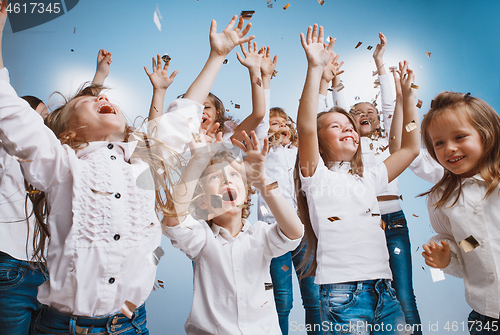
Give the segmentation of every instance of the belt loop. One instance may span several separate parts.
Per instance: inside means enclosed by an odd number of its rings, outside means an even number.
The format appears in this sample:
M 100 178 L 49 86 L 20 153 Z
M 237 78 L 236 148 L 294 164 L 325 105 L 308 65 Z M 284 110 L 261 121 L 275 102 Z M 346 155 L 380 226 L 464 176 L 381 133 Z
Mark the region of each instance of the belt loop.
M 73 315 L 71 315 L 69 322 L 69 331 L 71 335 L 75 335 L 76 333 L 76 325 L 77 317 Z
M 356 289 L 354 293 L 355 294 L 357 295 L 361 292 L 363 288 L 363 281 L 359 281 L 358 280 Z

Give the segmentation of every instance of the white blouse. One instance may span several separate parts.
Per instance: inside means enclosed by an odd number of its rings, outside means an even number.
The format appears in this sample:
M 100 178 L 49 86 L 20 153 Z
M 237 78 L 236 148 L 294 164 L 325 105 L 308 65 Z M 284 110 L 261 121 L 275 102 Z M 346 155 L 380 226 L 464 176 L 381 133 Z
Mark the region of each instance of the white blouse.
M 39 287 L 38 301 L 62 312 L 85 316 L 99 316 L 119 312 L 126 299 L 139 307 L 146 299 L 152 288 L 156 271 L 157 260 L 161 254 L 155 251 L 160 245 L 161 228 L 155 212 L 155 195 L 153 190 L 147 190 L 136 185 L 136 178 L 149 167 L 144 161 L 131 157 L 137 142 L 93 142 L 77 153 L 67 145 L 62 145 L 49 128 L 45 127 L 41 119 L 24 100 L 20 99 L 9 83 L 8 72 L 4 67 L 0 72 L 0 138 L 7 152 L 23 159 L 21 165 L 25 178 L 37 188 L 46 193 L 49 206 L 48 222 L 51 235 L 47 259 L 50 279 Z M 192 139 L 189 122 L 201 122 L 203 106 L 189 100 L 181 99 L 173 102 L 169 108 L 171 113 L 165 114 L 156 125 L 156 136 L 165 143 L 178 150 Z

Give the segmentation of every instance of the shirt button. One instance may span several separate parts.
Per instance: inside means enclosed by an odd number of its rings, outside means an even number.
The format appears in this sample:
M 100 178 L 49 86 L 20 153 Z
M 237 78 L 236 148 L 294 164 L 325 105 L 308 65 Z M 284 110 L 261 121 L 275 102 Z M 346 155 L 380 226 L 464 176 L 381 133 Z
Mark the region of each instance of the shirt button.
M 120 235 L 119 234 L 115 234 L 113 238 L 114 238 L 115 241 L 118 241 L 120 239 Z
M 116 160 L 116 156 L 112 155 L 110 157 L 111 160 Z
M 116 200 L 117 199 L 121 198 L 121 194 L 120 193 L 116 193 L 115 196 Z
M 113 284 L 115 282 L 115 278 L 112 277 L 107 281 L 111 284 Z
M 111 143 L 110 142 L 107 146 L 107 148 L 111 150 L 112 148 L 113 150 L 114 145 Z

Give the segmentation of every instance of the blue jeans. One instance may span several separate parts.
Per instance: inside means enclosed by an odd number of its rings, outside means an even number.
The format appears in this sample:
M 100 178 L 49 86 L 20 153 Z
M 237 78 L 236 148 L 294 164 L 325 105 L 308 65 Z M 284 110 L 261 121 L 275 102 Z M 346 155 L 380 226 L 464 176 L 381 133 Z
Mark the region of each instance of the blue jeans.
M 471 335 L 496 335 L 500 334 L 500 320 L 496 319 L 480 314 L 473 310 L 469 315 L 468 319 L 468 323 L 469 331 Z
M 60 312 L 45 305 L 43 305 L 37 314 L 36 327 L 34 335 L 45 334 L 69 335 L 86 334 L 102 335 L 115 334 L 125 335 L 150 334 L 146 327 L 146 313 L 145 306 L 143 303 L 140 307 L 136 308 L 131 319 L 120 313 L 113 314 L 105 316 L 91 317 L 78 316 Z
M 384 279 L 334 284 L 328 284 L 320 285 L 320 293 L 322 328 L 325 335 L 333 334 L 337 335 L 344 334 L 354 334 L 358 335 L 377 334 L 403 334 L 408 330 L 401 307 L 396 297 L 395 290 L 391 287 L 390 280 Z
M 385 223 L 385 229 L 386 241 L 390 258 L 390 266 L 393 276 L 393 280 L 392 285 L 396 291 L 396 295 L 400 303 L 405 315 L 406 323 L 410 325 L 414 325 L 414 335 L 422 335 L 420 318 L 416 303 L 416 298 L 413 291 L 412 274 L 411 248 L 407 223 L 403 211 L 396 212 L 382 215 L 382 219 Z
M 40 305 L 37 299 L 38 286 L 44 282 L 46 278 L 40 268 L 32 263 L 16 259 L 5 253 L 0 252 L 0 335 L 22 335 L 29 334 L 32 322 L 35 312 Z
M 294 250 L 272 260 L 270 269 L 273 285 L 273 289 L 280 327 L 283 335 L 287 335 L 289 330 L 289 314 L 293 306 L 292 265 L 292 260 L 296 271 L 298 267 L 305 255 L 306 246 L 301 244 Z M 302 301 L 305 311 L 305 320 L 306 324 L 304 327 L 309 335 L 323 335 L 320 325 L 321 321 L 319 303 L 319 286 L 314 283 L 314 277 L 306 277 L 302 279 L 299 279 L 299 283 Z

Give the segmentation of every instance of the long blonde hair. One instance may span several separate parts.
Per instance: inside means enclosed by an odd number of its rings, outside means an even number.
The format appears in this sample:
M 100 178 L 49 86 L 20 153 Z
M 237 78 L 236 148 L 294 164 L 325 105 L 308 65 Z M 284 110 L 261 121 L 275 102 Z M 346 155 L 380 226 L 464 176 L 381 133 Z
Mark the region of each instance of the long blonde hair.
M 441 116 L 447 113 L 453 113 L 467 121 L 476 129 L 480 136 L 483 146 L 483 154 L 478 162 L 476 171 L 480 174 L 487 184 L 488 188 L 485 198 L 489 196 L 493 192 L 500 182 L 500 118 L 494 109 L 483 100 L 472 96 L 468 93 L 466 94 L 447 91 L 438 94 L 433 100 L 431 104 L 431 108 L 422 121 L 422 140 L 430 155 L 437 161 L 438 161 L 432 140 L 429 133 L 429 129 L 432 123 Z M 451 206 L 456 205 L 461 193 L 461 186 L 460 177 L 445 169 L 444 174 L 440 181 L 429 190 L 420 196 L 430 194 L 444 187 L 444 191 L 439 201 L 434 204 L 437 208 L 442 207 L 449 199 L 454 190 L 458 188 L 457 196 Z
M 318 240 L 313 230 L 308 207 L 306 195 L 302 188 L 300 177 L 300 168 L 298 156 L 297 157 L 294 172 L 294 180 L 297 199 L 298 215 L 304 225 L 304 236 L 302 246 L 306 242 L 307 246 L 305 255 L 299 266 L 299 273 L 301 277 L 315 276 L 317 265 L 316 257 L 317 245 Z M 328 111 L 318 113 L 317 118 L 317 129 L 320 154 L 327 167 L 330 168 L 333 164 L 337 160 L 331 148 L 328 144 L 319 134 L 324 116 L 331 113 L 339 113 L 347 117 L 353 127 L 355 132 L 359 134 L 356 124 L 351 115 L 341 108 L 334 107 Z M 363 165 L 362 160 L 361 145 L 359 145 L 357 150 L 350 162 L 351 166 L 351 173 L 363 177 Z M 311 263 L 308 262 L 312 259 Z

